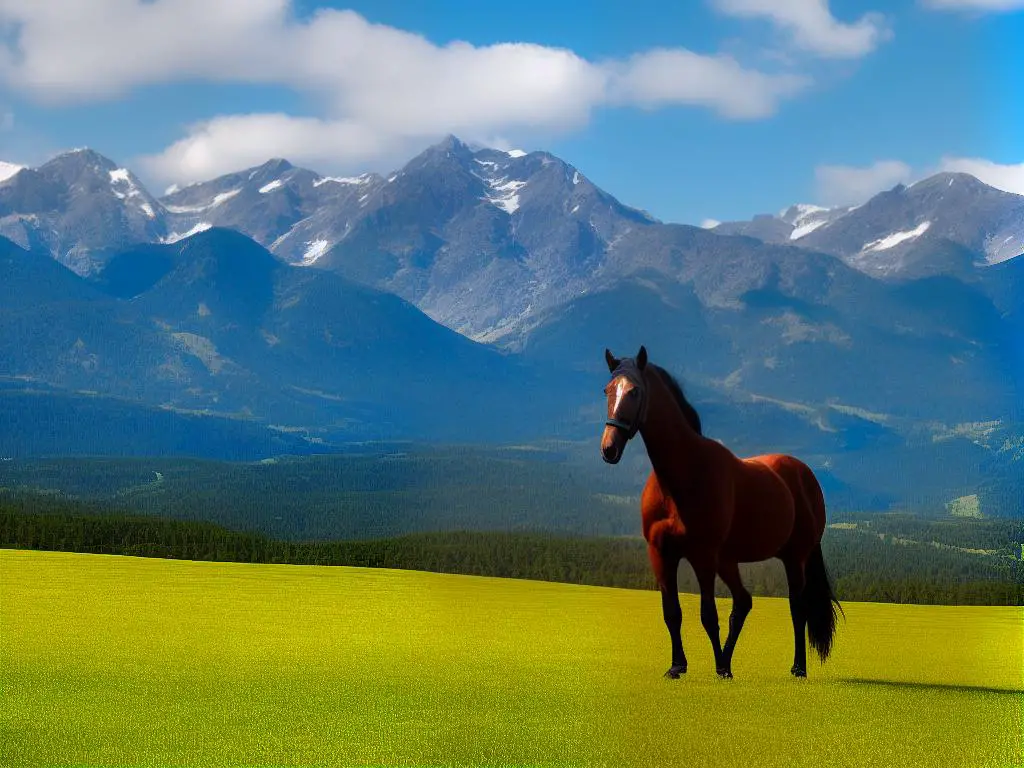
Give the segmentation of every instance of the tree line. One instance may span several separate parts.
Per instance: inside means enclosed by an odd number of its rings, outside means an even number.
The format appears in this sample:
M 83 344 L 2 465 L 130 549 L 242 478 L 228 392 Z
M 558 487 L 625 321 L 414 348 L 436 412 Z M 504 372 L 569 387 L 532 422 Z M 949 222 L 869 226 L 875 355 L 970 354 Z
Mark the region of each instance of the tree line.
M 232 530 L 213 523 L 113 512 L 98 505 L 33 494 L 0 494 L 0 547 L 195 560 L 393 568 L 641 589 L 655 589 L 644 541 L 635 537 L 584 537 L 536 532 L 466 531 L 428 532 L 368 540 L 293 541 L 273 538 L 261 533 Z M 1024 570 L 1012 551 L 1020 542 L 1006 541 L 1005 552 L 978 554 L 922 542 L 908 543 L 908 538 L 869 530 L 876 520 L 884 520 L 882 527 L 895 528 L 899 522 L 876 517 L 859 522 L 854 529 L 828 529 L 822 545 L 840 600 L 902 603 L 1024 605 Z M 748 589 L 755 595 L 784 597 L 789 593 L 781 565 L 775 560 L 741 566 Z M 698 592 L 692 572 L 685 563 L 680 570 L 680 590 Z M 929 534 L 915 519 L 907 528 L 921 539 Z M 729 594 L 719 582 L 719 595 Z

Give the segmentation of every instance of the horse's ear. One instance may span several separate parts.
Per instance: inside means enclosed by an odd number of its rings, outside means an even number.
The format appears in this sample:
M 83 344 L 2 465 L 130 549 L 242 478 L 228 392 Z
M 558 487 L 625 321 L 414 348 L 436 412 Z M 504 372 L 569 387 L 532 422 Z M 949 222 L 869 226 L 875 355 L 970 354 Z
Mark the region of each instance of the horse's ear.
M 646 348 L 642 345 L 637 355 L 636 360 L 636 364 L 639 370 L 644 370 L 648 361 L 648 357 Z
M 618 368 L 620 361 L 613 356 L 609 349 L 606 348 L 605 353 L 605 358 L 610 372 L 614 372 Z

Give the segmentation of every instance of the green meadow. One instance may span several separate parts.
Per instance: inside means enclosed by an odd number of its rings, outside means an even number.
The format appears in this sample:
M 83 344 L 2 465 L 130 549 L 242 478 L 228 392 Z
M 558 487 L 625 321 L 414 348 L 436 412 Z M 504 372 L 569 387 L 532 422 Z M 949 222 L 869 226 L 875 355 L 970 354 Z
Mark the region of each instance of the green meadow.
M 668 665 L 668 642 L 656 592 L 379 569 L 179 561 L 0 549 L 0 763 L 6 766 L 591 766 L 1022 766 L 1024 701 L 1024 608 L 845 603 L 833 658 L 821 668 L 813 658 L 808 681 L 790 679 L 792 648 L 787 602 L 757 597 L 733 661 L 736 680 L 720 681 L 714 675 L 709 643 L 699 623 L 696 596 L 683 595 L 684 636 L 691 672 L 679 682 L 661 678 Z M 730 603 L 720 602 L 724 629 Z

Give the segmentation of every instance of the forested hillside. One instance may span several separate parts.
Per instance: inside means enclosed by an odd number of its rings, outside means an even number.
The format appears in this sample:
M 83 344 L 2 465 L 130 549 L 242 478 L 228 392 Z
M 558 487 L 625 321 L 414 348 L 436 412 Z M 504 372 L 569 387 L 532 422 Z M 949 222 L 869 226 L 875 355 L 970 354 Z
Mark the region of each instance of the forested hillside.
M 201 560 L 385 567 L 646 589 L 654 589 L 643 540 L 637 537 L 577 537 L 539 532 L 479 531 L 439 531 L 365 540 L 284 541 L 258 533 L 233 530 L 212 523 L 123 514 L 97 504 L 72 501 L 55 495 L 0 492 L 0 547 L 66 551 Z M 831 524 L 822 543 L 840 600 L 953 604 L 1024 604 L 1021 557 L 1024 531 L 1019 520 L 927 519 L 903 515 L 858 515 Z M 777 561 L 742 566 L 746 584 L 756 596 L 786 596 L 785 577 Z M 680 586 L 682 591 L 697 592 L 689 566 L 681 567 Z

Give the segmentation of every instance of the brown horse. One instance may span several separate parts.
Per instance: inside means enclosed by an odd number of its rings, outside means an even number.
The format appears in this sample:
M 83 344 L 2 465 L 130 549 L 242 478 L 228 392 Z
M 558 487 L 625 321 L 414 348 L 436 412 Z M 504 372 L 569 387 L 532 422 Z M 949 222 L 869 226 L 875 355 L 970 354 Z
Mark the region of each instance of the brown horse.
M 772 454 L 740 459 L 720 443 L 702 436 L 700 418 L 676 381 L 661 368 L 648 362 L 646 349 L 642 346 L 635 359 L 617 359 L 606 349 L 605 356 L 612 378 L 607 386 L 608 416 L 601 442 L 602 459 L 611 464 L 619 462 L 627 442 L 639 432 L 653 467 L 641 497 L 642 529 L 661 594 L 664 620 L 671 637 L 672 662 L 666 677 L 677 678 L 688 669 L 681 638 L 682 614 L 678 596 L 677 571 L 683 557 L 691 563 L 700 588 L 701 621 L 712 643 L 718 676 L 731 679 L 732 656 L 742 627 L 753 601 L 741 580 L 738 564 L 778 557 L 785 566 L 795 643 L 793 676 L 807 677 L 805 627 L 810 643 L 824 663 L 831 650 L 839 605 L 830 586 L 820 544 L 826 523 L 823 491 L 810 468 L 790 455 Z M 733 603 L 726 642 L 722 648 L 714 592 L 716 573 L 731 591 Z

